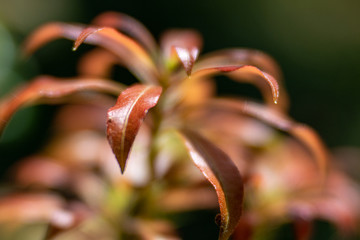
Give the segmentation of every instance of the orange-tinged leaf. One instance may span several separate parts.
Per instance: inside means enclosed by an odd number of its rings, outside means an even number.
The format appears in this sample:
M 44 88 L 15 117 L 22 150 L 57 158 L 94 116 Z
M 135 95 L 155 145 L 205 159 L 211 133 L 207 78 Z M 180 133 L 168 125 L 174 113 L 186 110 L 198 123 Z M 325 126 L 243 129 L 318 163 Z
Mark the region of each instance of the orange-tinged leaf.
M 126 65 L 129 70 L 142 81 L 153 82 L 157 82 L 157 70 L 152 60 L 148 54 L 139 44 L 129 37 L 111 28 L 106 27 L 102 28 L 97 28 L 93 27 L 87 28 L 77 25 L 61 23 L 51 23 L 43 26 L 36 30 L 24 43 L 24 50 L 25 54 L 31 54 L 40 47 L 48 42 L 61 37 L 73 40 L 76 40 L 73 50 L 75 50 L 84 42 L 101 46 L 117 55 L 125 66 Z
M 211 107 L 215 107 L 223 111 L 232 111 L 239 112 L 246 115 L 256 118 L 266 123 L 283 131 L 287 132 L 292 135 L 304 144 L 309 150 L 314 157 L 319 168 L 320 174 L 323 180 L 326 174 L 327 166 L 327 161 L 329 155 L 323 143 L 319 137 L 314 130 L 307 126 L 296 122 L 291 119 L 280 112 L 276 110 L 253 102 L 230 99 L 217 99 L 210 102 L 209 105 Z
M 286 90 L 283 84 L 283 78 L 281 70 L 278 64 L 272 57 L 265 53 L 261 51 L 253 49 L 237 48 L 230 48 L 216 51 L 200 56 L 193 68 L 193 71 L 197 71 L 198 69 L 218 67 L 229 66 L 250 65 L 259 68 L 260 70 L 269 74 L 277 80 L 281 94 L 281 98 L 277 106 L 278 109 L 287 110 L 289 106 L 289 98 Z M 259 83 L 263 93 L 270 102 L 272 97 L 268 95 L 267 86 Z
M 78 71 L 81 76 L 92 77 L 103 77 L 108 78 L 111 74 L 111 70 L 113 66 L 120 63 L 119 61 L 120 61 L 118 57 L 114 54 L 106 50 L 98 48 L 88 52 L 81 58 L 78 64 Z
M 107 133 L 108 140 L 117 159 L 121 169 L 122 174 L 125 169 L 126 161 L 130 152 L 131 148 L 142 122 L 145 117 L 148 110 L 156 105 L 162 92 L 162 88 L 158 86 L 146 85 L 133 85 L 121 93 L 118 98 L 117 103 L 113 107 L 108 110 Z
M 250 49 L 232 48 L 234 49 L 225 49 L 212 52 L 201 56 L 194 67 L 194 70 L 205 68 L 215 67 L 219 67 L 233 65 L 233 66 L 240 65 L 249 65 L 254 66 L 265 72 L 269 73 L 272 76 L 280 82 L 282 78 L 282 74 L 278 65 L 274 59 L 270 56 L 265 53 L 258 50 Z
M 219 237 L 220 240 L 224 240 L 229 238 L 235 229 L 240 219 L 242 211 L 243 195 L 243 180 L 237 168 L 230 158 L 221 150 L 197 133 L 189 130 L 184 129 L 180 132 L 183 137 L 186 146 L 193 161 L 207 179 L 214 187 L 218 196 L 219 205 L 220 207 L 221 221 Z
M 51 102 L 58 99 L 77 92 L 89 90 L 105 92 L 117 95 L 122 90 L 122 86 L 120 84 L 110 81 L 99 79 L 59 79 L 47 76 L 43 76 L 37 78 L 26 86 L 20 89 L 16 92 L 3 99 L 0 102 L 0 134 L 16 110 L 25 105 L 33 104 L 39 102 Z
M 108 50 L 114 52 L 121 60 L 139 79 L 139 80 L 144 81 L 155 83 L 157 82 L 157 71 L 153 61 L 144 49 L 136 42 L 132 39 L 121 33 L 112 28 L 105 27 L 101 28 L 92 27 L 88 27 L 82 31 L 76 40 L 74 44 L 73 50 L 75 50 L 84 42 L 102 46 Z
M 186 81 L 193 81 L 199 78 L 209 77 L 220 74 L 224 74 L 237 81 L 242 82 L 249 82 L 255 84 L 262 92 L 264 96 L 266 101 L 270 103 L 272 102 L 277 103 L 279 98 L 279 86 L 276 80 L 269 74 L 262 71 L 256 67 L 247 65 L 243 65 L 241 66 L 227 66 L 207 68 L 200 69 L 194 72 L 191 77 Z M 271 94 L 268 94 L 268 90 L 269 86 L 271 89 Z
M 155 54 L 157 50 L 156 42 L 152 35 L 148 30 L 142 23 L 130 16 L 123 13 L 113 12 L 109 11 L 101 14 L 96 17 L 93 21 L 94 25 L 110 27 L 115 28 L 127 34 L 132 37 L 137 41 L 141 43 L 145 48 L 153 54 Z

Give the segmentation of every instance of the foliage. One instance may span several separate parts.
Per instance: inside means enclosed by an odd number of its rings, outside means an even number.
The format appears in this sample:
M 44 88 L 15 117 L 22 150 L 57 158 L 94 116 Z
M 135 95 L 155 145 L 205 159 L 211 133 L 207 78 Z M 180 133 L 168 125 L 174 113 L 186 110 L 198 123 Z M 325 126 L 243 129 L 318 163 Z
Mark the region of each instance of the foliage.
M 79 76 L 68 80 L 42 75 L 0 101 L 0 133 L 19 108 L 33 104 L 62 104 L 55 126 L 55 134 L 44 151 L 21 161 L 14 170 L 14 177 L 17 187 L 26 191 L 12 190 L 0 200 L 0 221 L 16 230 L 24 224 L 38 222 L 48 226 L 45 238 L 64 239 L 119 239 L 128 238 L 155 239 L 160 238 L 177 239 L 176 226 L 169 216 L 174 213 L 198 209 L 212 209 L 219 205 L 220 213 L 216 218 L 219 228 L 219 239 L 260 239 L 261 232 L 274 226 L 290 222 L 294 223 L 297 239 L 308 239 L 311 235 L 311 221 L 322 218 L 332 222 L 345 233 L 355 230 L 358 223 L 360 195 L 354 182 L 328 162 L 330 155 L 315 132 L 309 127 L 294 121 L 287 116 L 288 101 L 286 92 L 282 84 L 279 68 L 272 58 L 258 50 L 242 49 L 227 49 L 198 57 L 202 43 L 201 35 L 193 30 L 171 30 L 162 35 L 159 47 L 146 28 L 136 20 L 124 14 L 109 12 L 97 17 L 89 27 L 76 24 L 50 23 L 41 27 L 28 38 L 24 45 L 24 52 L 29 55 L 46 43 L 60 37 L 74 40 L 74 51 L 84 42 L 98 46 L 85 55 L 79 64 Z M 240 83 L 250 83 L 258 87 L 264 98 L 264 104 L 236 98 L 221 98 L 215 95 L 213 78 L 221 74 Z M 107 79 L 114 64 L 125 66 L 141 83 L 129 86 Z

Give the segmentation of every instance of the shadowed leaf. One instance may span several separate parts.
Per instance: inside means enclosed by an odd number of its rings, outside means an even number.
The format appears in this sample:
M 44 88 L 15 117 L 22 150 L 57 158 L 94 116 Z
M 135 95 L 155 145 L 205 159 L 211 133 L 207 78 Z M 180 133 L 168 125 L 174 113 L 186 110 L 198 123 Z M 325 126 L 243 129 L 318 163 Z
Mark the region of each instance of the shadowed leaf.
M 152 35 L 142 23 L 130 16 L 123 13 L 113 12 L 106 12 L 99 15 L 93 20 L 93 24 L 100 26 L 112 27 L 117 29 L 127 34 L 132 37 L 139 42 L 148 50 L 155 55 L 157 48 L 156 42 Z
M 19 193 L 0 198 L 0 223 L 7 223 L 20 224 L 38 222 L 48 222 L 58 227 L 65 228 L 69 227 L 74 224 L 74 215 L 69 212 L 65 210 L 65 202 L 60 198 L 54 195 L 46 194 L 35 193 L 31 194 L 21 194 Z
M 275 110 L 270 108 L 253 102 L 230 99 L 217 99 L 209 102 L 209 107 L 215 107 L 222 111 L 233 111 L 237 112 L 254 117 L 270 125 L 283 131 L 287 132 L 292 135 L 303 143 L 310 151 L 317 163 L 322 178 L 324 178 L 326 173 L 328 154 L 326 149 L 321 140 L 316 133 L 309 127 L 303 124 L 297 123 L 281 113 Z
M 214 187 L 218 196 L 221 216 L 221 221 L 219 239 L 224 240 L 229 238 L 235 229 L 240 219 L 242 211 L 243 193 L 243 180 L 237 168 L 230 158 L 225 153 L 210 142 L 195 132 L 188 130 L 181 130 L 181 134 L 184 138 L 185 144 L 193 161 L 203 174 Z
M 247 65 L 241 66 L 227 66 L 208 68 L 200 69 L 194 72 L 191 77 L 186 81 L 193 81 L 199 78 L 209 77 L 220 74 L 224 74 L 237 81 L 242 82 L 249 82 L 255 84 L 261 90 L 266 101 L 270 104 L 273 102 L 276 104 L 279 98 L 279 87 L 277 81 L 270 75 L 260 70 L 256 67 Z M 270 86 L 272 94 L 268 94 L 268 87 Z
M 21 107 L 39 102 L 51 103 L 53 101 L 73 93 L 81 91 L 91 90 L 105 92 L 117 95 L 122 90 L 122 86 L 120 84 L 110 81 L 95 79 L 57 79 L 53 77 L 45 76 L 36 79 L 26 86 L 20 89 L 16 92 L 3 99 L 0 103 L 0 134 L 13 114 Z
M 160 86 L 134 85 L 122 92 L 118 98 L 116 105 L 108 110 L 107 131 L 107 137 L 114 153 L 119 163 L 122 174 L 124 171 L 127 159 L 133 143 L 143 120 L 148 110 L 156 105 L 163 89 Z
M 103 77 L 107 78 L 110 77 L 112 68 L 115 65 L 120 63 L 120 59 L 114 54 L 106 50 L 102 49 L 95 49 L 91 51 L 90 51 L 83 56 L 80 60 L 78 64 L 78 71 L 81 76 L 98 77 Z
M 102 28 L 97 28 L 93 27 L 85 28 L 83 26 L 60 23 L 51 23 L 43 26 L 36 30 L 24 43 L 24 51 L 27 55 L 32 53 L 40 47 L 48 42 L 61 37 L 73 40 L 76 40 L 73 50 L 75 50 L 84 42 L 101 46 L 117 55 L 130 71 L 142 81 L 152 82 L 156 82 L 157 72 L 156 68 L 147 52 L 136 42 L 132 39 L 114 29 L 106 27 Z

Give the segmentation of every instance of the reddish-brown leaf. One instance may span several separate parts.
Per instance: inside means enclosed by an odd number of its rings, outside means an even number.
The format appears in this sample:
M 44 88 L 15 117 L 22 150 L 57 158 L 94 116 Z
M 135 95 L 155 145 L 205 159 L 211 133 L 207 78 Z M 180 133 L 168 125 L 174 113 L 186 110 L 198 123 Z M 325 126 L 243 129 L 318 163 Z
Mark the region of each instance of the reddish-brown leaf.
M 322 178 L 324 178 L 326 172 L 327 166 L 328 153 L 323 143 L 319 137 L 314 130 L 304 124 L 300 124 L 292 120 L 280 112 L 270 108 L 253 102 L 230 99 L 217 99 L 210 102 L 209 105 L 211 107 L 215 107 L 222 111 L 233 111 L 237 112 L 254 117 L 292 135 L 304 144 L 308 148 L 315 159 L 319 168 L 320 173 Z
M 0 102 L 0 134 L 13 114 L 22 106 L 42 102 L 48 103 L 73 93 L 82 91 L 91 90 L 105 92 L 117 95 L 123 89 L 121 85 L 115 82 L 97 79 L 57 79 L 53 77 L 44 76 L 36 79 L 26 86 L 20 89 L 16 92 L 3 99 Z
M 166 60 L 176 65 L 181 62 L 183 65 L 188 75 L 190 74 L 193 65 L 201 49 L 202 45 L 202 39 L 201 35 L 197 32 L 193 30 L 185 29 L 181 30 L 177 29 L 178 30 L 171 30 L 164 33 L 161 37 L 160 43 L 163 55 Z
M 60 23 L 51 23 L 43 26 L 36 30 L 27 40 L 24 45 L 25 54 L 30 54 L 46 43 L 55 39 L 62 37 L 73 40 L 76 40 L 73 50 L 75 50 L 84 42 L 101 46 L 117 55 L 125 66 L 136 76 L 142 81 L 153 82 L 157 82 L 157 70 L 152 60 L 146 51 L 136 42 L 132 39 L 114 29 L 105 27 L 103 28 L 93 28 L 95 27 L 86 28 L 76 25 Z
M 176 53 L 178 56 L 188 76 L 190 76 L 194 64 L 199 54 L 199 49 L 195 47 L 190 48 L 186 48 L 175 46 L 174 48 Z
M 249 65 L 257 67 L 261 70 L 268 73 L 280 82 L 282 78 L 280 68 L 274 59 L 270 56 L 258 50 L 250 49 L 232 48 L 234 49 L 225 49 L 212 52 L 201 56 L 194 67 L 194 70 L 205 68 L 215 67 L 219 67 L 233 65 L 231 66 L 242 65 Z
M 224 240 L 229 238 L 235 229 L 240 219 L 242 211 L 243 195 L 243 180 L 237 168 L 230 158 L 225 153 L 210 142 L 195 132 L 188 130 L 183 130 L 180 132 L 183 137 L 185 144 L 188 149 L 190 156 L 195 164 L 214 187 L 218 196 L 221 216 L 221 221 L 219 239 Z
M 141 43 L 145 48 L 153 54 L 155 54 L 157 50 L 156 42 L 152 35 L 142 23 L 130 16 L 123 13 L 114 12 L 106 12 L 99 15 L 93 20 L 93 24 L 100 26 L 112 27 L 117 29 L 127 34 L 132 37 L 137 41 Z
M 275 104 L 278 102 L 279 94 L 279 87 L 277 81 L 270 75 L 262 71 L 256 67 L 247 65 L 243 65 L 241 66 L 228 66 L 216 67 L 200 69 L 196 71 L 192 74 L 191 78 L 188 78 L 184 81 L 194 81 L 199 78 L 207 78 L 213 76 L 213 75 L 224 74 L 237 81 L 242 82 L 249 82 L 255 84 L 262 92 L 264 96 L 266 101 L 270 103 L 274 102 Z M 270 86 L 272 94 L 268 94 L 268 87 Z
M 125 168 L 126 162 L 133 143 L 143 120 L 148 110 L 156 105 L 162 92 L 162 88 L 158 86 L 144 85 L 134 85 L 122 92 L 118 98 L 116 105 L 108 110 L 107 133 L 108 140 L 117 159 L 121 169 L 122 174 Z
M 275 60 L 270 56 L 265 53 L 258 50 L 252 49 L 248 49 L 234 48 L 232 49 L 228 49 L 220 50 L 213 52 L 200 56 L 200 57 L 194 66 L 193 71 L 197 71 L 198 69 L 218 67 L 229 66 L 250 65 L 258 68 L 262 71 L 267 73 L 274 77 L 278 82 L 281 94 L 281 98 L 277 107 L 283 110 L 287 110 L 289 105 L 289 100 L 287 92 L 285 88 L 282 83 L 282 79 L 283 77 L 279 66 Z M 264 96 L 269 95 L 267 89 L 265 85 L 259 85 L 264 88 L 263 92 Z M 267 100 L 271 101 L 271 96 L 269 96 Z

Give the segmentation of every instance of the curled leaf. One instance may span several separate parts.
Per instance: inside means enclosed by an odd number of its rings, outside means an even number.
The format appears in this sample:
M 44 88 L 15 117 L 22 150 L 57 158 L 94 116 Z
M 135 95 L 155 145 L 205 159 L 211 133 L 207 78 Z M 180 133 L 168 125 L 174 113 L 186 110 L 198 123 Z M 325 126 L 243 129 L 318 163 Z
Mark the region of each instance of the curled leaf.
M 262 92 L 264 96 L 266 101 L 270 103 L 275 102 L 273 103 L 277 104 L 279 97 L 279 86 L 276 80 L 270 75 L 262 71 L 256 67 L 247 65 L 241 66 L 228 66 L 216 67 L 200 69 L 194 72 L 191 77 L 186 81 L 194 81 L 194 79 L 207 77 L 206 78 L 213 76 L 213 75 L 224 74 L 237 81 L 242 82 L 247 82 L 254 83 Z M 268 94 L 268 87 L 270 86 L 272 94 Z
M 145 117 L 148 110 L 156 105 L 163 89 L 159 86 L 143 85 L 134 85 L 122 92 L 119 96 L 116 104 L 108 110 L 107 125 L 107 137 L 111 147 L 119 163 L 122 173 L 124 172 L 127 159 L 133 143 L 138 132 L 142 122 Z
M 57 79 L 53 77 L 43 76 L 36 79 L 26 86 L 20 89 L 16 92 L 2 100 L 0 103 L 0 134 L 11 117 L 16 111 L 16 110 L 25 105 L 33 104 L 39 102 L 43 102 L 48 103 L 76 92 L 91 90 L 99 91 L 114 94 L 118 94 L 122 89 L 121 85 L 111 81 L 95 79 Z
M 110 27 L 115 28 L 127 34 L 132 37 L 137 41 L 141 43 L 144 47 L 152 53 L 156 53 L 157 47 L 156 42 L 152 35 L 142 23 L 130 16 L 123 13 L 113 12 L 109 11 L 101 14 L 96 17 L 93 21 L 94 25 Z
M 280 112 L 262 105 L 253 102 L 229 99 L 217 99 L 209 102 L 209 107 L 216 108 L 220 110 L 239 112 L 246 115 L 256 118 L 270 125 L 283 131 L 287 132 L 292 135 L 304 144 L 309 150 L 314 157 L 319 168 L 320 174 L 323 179 L 324 179 L 326 172 L 327 165 L 328 153 L 324 145 L 319 137 L 314 130 L 304 124 L 300 124 L 292 120 Z
M 181 130 L 181 135 L 182 135 L 186 146 L 193 161 L 207 179 L 215 188 L 218 198 L 220 209 L 221 218 L 219 238 L 220 240 L 224 240 L 229 238 L 235 229 L 240 219 L 242 211 L 243 193 L 243 180 L 237 168 L 230 158 L 225 153 L 210 142 L 195 132 L 188 130 Z
M 278 81 L 282 79 L 282 75 L 279 67 L 275 60 L 270 56 L 265 53 L 258 50 L 250 49 L 232 48 L 234 49 L 228 49 L 220 50 L 203 55 L 198 61 L 194 67 L 195 70 L 204 68 L 215 67 L 219 67 L 233 65 L 231 66 L 242 65 L 249 65 L 257 67 L 263 71 L 268 73 L 278 80 Z
M 85 28 L 82 26 L 70 24 L 58 23 L 51 23 L 43 26 L 36 30 L 24 43 L 24 50 L 25 54 L 30 54 L 46 43 L 55 39 L 62 37 L 73 40 L 76 40 L 73 50 L 75 50 L 84 42 L 101 46 L 117 55 L 127 68 L 142 81 L 156 82 L 157 72 L 156 68 L 152 60 L 145 50 L 136 42 L 132 39 L 114 29 L 106 27 L 102 28 L 97 28 L 93 27 Z
M 281 94 L 281 99 L 277 105 L 279 109 L 287 110 L 289 106 L 289 98 L 286 90 L 282 82 L 283 77 L 279 66 L 273 58 L 267 54 L 261 51 L 253 49 L 231 48 L 232 49 L 227 49 L 215 51 L 201 56 L 194 66 L 193 70 L 196 71 L 199 69 L 208 68 L 228 66 L 250 65 L 258 68 L 262 71 L 267 73 L 274 77 L 278 82 Z M 265 85 L 259 87 L 265 88 L 262 91 L 265 96 L 269 95 Z M 269 102 L 271 101 L 271 96 L 264 98 L 268 98 Z

